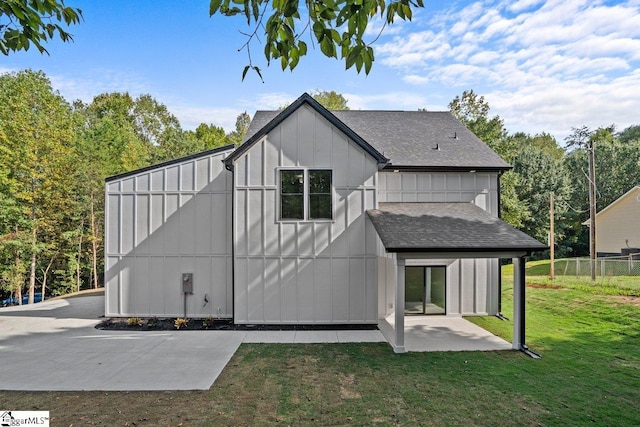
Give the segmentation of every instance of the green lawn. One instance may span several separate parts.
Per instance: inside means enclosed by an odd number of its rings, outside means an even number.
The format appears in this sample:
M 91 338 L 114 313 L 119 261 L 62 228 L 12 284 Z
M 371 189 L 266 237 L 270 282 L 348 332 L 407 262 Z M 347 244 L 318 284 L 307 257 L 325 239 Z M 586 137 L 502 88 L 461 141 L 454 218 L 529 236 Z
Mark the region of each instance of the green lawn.
M 529 276 L 531 285 L 527 289 L 527 340 L 530 347 L 543 356 L 536 361 L 518 352 L 414 353 L 396 355 L 387 344 L 272 345 L 268 344 L 242 345 L 211 389 L 203 392 L 106 393 L 94 392 L 72 393 L 35 393 L 1 392 L 0 408 L 51 410 L 54 425 L 207 426 L 230 425 L 312 425 L 555 426 L 640 426 L 640 299 L 627 294 L 613 295 L 609 285 L 575 284 L 571 286 L 545 285 L 541 277 Z M 471 320 L 510 341 L 513 324 L 491 317 Z M 510 317 L 512 306 L 512 285 L 505 275 L 503 290 L 503 313 Z

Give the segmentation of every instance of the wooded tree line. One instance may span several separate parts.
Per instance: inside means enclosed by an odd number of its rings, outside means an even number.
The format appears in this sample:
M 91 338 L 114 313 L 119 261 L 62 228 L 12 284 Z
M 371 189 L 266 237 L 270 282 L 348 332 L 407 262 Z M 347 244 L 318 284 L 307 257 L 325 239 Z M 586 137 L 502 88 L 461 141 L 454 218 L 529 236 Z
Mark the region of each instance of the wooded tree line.
M 23 291 L 27 290 L 31 302 L 35 291 L 51 296 L 101 286 L 103 271 L 104 181 L 106 177 L 197 152 L 240 142 L 251 119 L 246 112 L 238 116 L 235 130 L 229 133 L 215 125 L 202 123 L 193 131 L 182 129 L 176 117 L 161 103 L 148 94 L 133 98 L 127 93 L 107 93 L 96 96 L 89 105 L 79 101 L 69 103 L 56 91 L 43 73 L 30 70 L 0 75 L 0 295 L 13 294 L 21 301 Z
M 225 145 L 240 143 L 251 119 L 246 112 L 238 116 L 235 130 L 228 133 L 221 127 L 202 123 L 194 131 L 183 130 L 175 116 L 162 104 L 148 94 L 134 98 L 126 93 L 109 93 L 98 95 L 88 104 L 78 101 L 70 103 L 56 92 L 43 72 L 23 71 L 0 75 L 0 294 L 15 294 L 20 302 L 23 291 L 28 291 L 32 301 L 34 291 L 51 296 L 103 285 L 104 179 L 108 176 Z M 588 253 L 588 231 L 581 224 L 587 217 L 587 158 L 585 150 L 579 147 L 566 152 L 550 134 L 529 135 L 522 133 L 509 134 L 499 116 L 490 116 L 489 103 L 472 91 L 467 91 L 452 101 L 449 107 L 456 116 L 515 168 L 501 177 L 502 218 L 541 241 L 546 241 L 549 221 L 548 207 L 549 193 L 553 190 L 557 199 L 556 211 L 557 251 L 561 257 Z M 597 182 L 599 191 L 598 210 L 603 208 L 640 181 L 640 126 L 633 126 L 619 133 L 612 127 L 592 131 L 582 128 L 576 130 L 574 137 L 594 138 L 596 142 Z M 331 109 L 347 109 L 347 100 L 337 92 L 316 91 L 313 97 Z

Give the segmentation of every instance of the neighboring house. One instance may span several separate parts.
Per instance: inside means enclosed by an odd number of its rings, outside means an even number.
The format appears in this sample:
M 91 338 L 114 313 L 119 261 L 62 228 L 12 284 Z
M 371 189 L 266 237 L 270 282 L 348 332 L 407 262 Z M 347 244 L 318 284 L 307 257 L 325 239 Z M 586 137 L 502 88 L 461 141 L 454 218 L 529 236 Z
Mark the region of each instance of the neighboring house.
M 514 348 L 524 347 L 524 256 L 547 247 L 499 220 L 499 176 L 510 167 L 448 112 L 358 111 L 328 111 L 306 93 L 283 111 L 257 111 L 242 145 L 224 147 L 106 179 L 106 316 L 176 316 L 228 318 L 239 324 L 374 324 L 393 314 L 396 327 L 391 343 L 397 352 L 404 351 L 404 316 L 412 314 L 443 314 L 448 316 L 495 315 L 500 311 L 500 258 L 513 258 L 516 264 Z M 182 295 L 181 273 L 193 273 L 193 294 Z
M 599 256 L 612 256 L 631 253 L 640 252 L 640 186 L 635 186 L 626 193 L 596 214 L 596 251 Z M 590 222 L 588 219 L 582 224 L 589 226 Z M 637 247 L 637 251 L 630 250 Z

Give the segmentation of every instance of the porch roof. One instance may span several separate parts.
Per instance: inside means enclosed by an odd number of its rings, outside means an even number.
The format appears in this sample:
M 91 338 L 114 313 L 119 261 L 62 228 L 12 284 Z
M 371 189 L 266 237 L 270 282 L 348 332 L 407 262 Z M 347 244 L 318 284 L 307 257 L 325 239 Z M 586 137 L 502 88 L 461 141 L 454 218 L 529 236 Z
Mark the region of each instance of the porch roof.
M 528 253 L 548 249 L 548 247 L 470 202 L 446 203 L 380 203 L 378 209 L 368 210 L 367 213 L 388 252 L 469 252 L 524 251 Z

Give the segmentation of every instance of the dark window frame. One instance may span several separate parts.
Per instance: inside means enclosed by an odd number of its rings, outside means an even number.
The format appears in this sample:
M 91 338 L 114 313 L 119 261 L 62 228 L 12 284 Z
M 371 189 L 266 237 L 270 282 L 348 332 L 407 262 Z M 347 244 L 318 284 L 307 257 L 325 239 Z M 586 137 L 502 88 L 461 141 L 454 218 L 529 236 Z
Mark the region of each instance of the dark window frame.
M 333 170 L 328 168 L 285 167 L 287 168 L 278 168 L 278 220 L 282 222 L 298 222 L 307 221 L 311 222 L 334 221 L 334 201 Z M 295 181 L 286 181 L 297 175 L 302 178 L 302 193 L 294 191 L 296 185 Z M 295 202 L 293 198 L 302 198 L 302 202 Z M 328 181 L 328 188 L 326 188 L 326 181 Z M 291 201 L 285 205 L 286 200 Z M 321 182 L 324 174 L 324 182 Z M 294 210 L 298 211 L 291 214 Z

